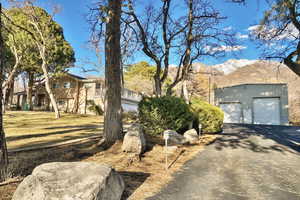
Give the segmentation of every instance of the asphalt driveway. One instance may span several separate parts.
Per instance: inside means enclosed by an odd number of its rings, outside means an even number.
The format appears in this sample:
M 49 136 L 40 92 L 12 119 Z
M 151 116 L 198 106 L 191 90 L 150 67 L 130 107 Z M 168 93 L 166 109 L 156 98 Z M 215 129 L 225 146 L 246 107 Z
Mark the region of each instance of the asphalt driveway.
M 175 179 L 157 195 L 148 199 L 155 200 L 253 200 L 300 200 L 300 127 L 274 126 L 246 125 L 226 124 L 223 132 L 219 139 L 208 147 L 185 165 L 183 170 L 175 175 Z

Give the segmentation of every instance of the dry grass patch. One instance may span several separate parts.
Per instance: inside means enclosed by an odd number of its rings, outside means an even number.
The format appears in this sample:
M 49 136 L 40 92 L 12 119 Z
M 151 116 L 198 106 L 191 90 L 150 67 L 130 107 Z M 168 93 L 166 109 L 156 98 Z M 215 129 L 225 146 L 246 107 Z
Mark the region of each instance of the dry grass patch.
M 102 131 L 103 127 L 102 125 L 104 117 L 100 116 L 83 115 L 73 114 L 61 113 L 61 119 L 55 119 L 53 112 L 40 112 L 18 111 L 12 111 L 10 112 L 6 112 L 4 116 L 4 124 L 8 146 L 9 149 L 29 147 L 34 147 L 42 145 L 53 144 L 74 139 L 86 138 L 87 137 L 99 135 Z

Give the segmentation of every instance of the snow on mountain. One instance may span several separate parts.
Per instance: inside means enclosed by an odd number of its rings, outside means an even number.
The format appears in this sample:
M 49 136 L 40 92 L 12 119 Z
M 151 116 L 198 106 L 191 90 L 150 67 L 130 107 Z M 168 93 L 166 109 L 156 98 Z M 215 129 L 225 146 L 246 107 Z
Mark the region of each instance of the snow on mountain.
M 225 75 L 229 74 L 233 72 L 239 68 L 259 62 L 259 60 L 255 60 L 241 59 L 239 60 L 231 59 L 221 64 L 219 64 L 212 66 L 212 68 L 224 73 Z

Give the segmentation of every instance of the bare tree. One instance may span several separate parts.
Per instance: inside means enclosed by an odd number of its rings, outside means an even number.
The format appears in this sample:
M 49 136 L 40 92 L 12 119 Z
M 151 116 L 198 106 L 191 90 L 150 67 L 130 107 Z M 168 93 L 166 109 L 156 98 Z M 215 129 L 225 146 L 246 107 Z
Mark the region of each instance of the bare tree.
M 262 57 L 269 59 L 276 59 L 282 62 L 292 70 L 296 74 L 300 77 L 300 18 L 299 20 L 300 12 L 300 2 L 297 0 L 266 0 L 269 5 L 269 9 L 265 11 L 264 16 L 260 23 L 260 24 L 251 27 L 250 30 L 253 37 L 258 43 L 258 47 L 262 49 Z
M 155 64 L 157 68 L 154 78 L 155 82 L 155 93 L 157 97 L 163 95 L 162 87 L 168 76 L 170 60 L 176 60 L 178 63 L 178 69 L 177 74 L 173 81 L 168 87 L 167 94 L 171 94 L 172 89 L 180 82 L 185 81 L 194 61 L 201 59 L 205 56 L 212 56 L 214 57 L 224 55 L 225 51 L 222 47 L 235 45 L 234 34 L 220 27 L 220 23 L 226 17 L 222 17 L 219 12 L 215 10 L 209 2 L 204 0 L 186 0 L 176 4 L 175 1 L 169 0 L 162 1 L 160 6 L 152 4 L 145 6 L 145 11 L 139 15 L 135 6 L 132 0 L 128 0 L 128 9 L 123 9 L 123 13 L 131 17 L 125 21 L 131 28 L 135 30 L 136 35 L 136 39 L 141 45 L 142 50 Z M 182 15 L 178 15 L 179 8 Z M 179 59 L 174 59 L 175 57 Z

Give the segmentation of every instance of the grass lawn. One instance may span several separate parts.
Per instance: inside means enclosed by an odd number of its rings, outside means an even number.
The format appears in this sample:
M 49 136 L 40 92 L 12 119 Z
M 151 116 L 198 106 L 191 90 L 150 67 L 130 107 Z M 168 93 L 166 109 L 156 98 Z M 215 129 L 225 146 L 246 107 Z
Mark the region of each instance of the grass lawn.
M 12 112 L 6 112 L 4 116 L 4 126 L 8 145 L 8 149 L 22 148 L 27 147 L 32 147 L 49 144 L 52 144 L 69 140 L 89 137 L 92 136 L 96 136 L 102 133 L 103 127 L 103 116 L 96 116 L 72 114 L 61 113 L 61 118 L 56 120 L 53 112 L 48 112 L 10 111 Z
M 204 135 L 196 144 L 190 145 L 180 146 L 168 156 L 169 164 L 169 169 L 165 171 L 165 155 L 164 142 L 162 138 L 146 135 L 147 149 L 143 156 L 138 159 L 130 154 L 123 153 L 121 149 L 122 143 L 118 142 L 106 151 L 96 147 L 97 140 L 91 140 L 86 143 L 72 144 L 62 145 L 62 146 L 29 151 L 10 153 L 7 180 L 13 180 L 5 184 L 0 185 L 0 200 L 11 200 L 13 194 L 21 180 L 26 176 L 32 173 L 33 169 L 43 163 L 52 162 L 95 162 L 101 164 L 105 163 L 110 165 L 117 170 L 123 178 L 126 186 L 123 195 L 121 199 L 142 200 L 153 195 L 161 190 L 161 188 L 172 180 L 172 174 L 180 169 L 187 161 L 191 159 L 208 144 L 216 139 L 216 135 Z M 98 135 L 102 132 L 102 126 L 103 118 L 96 116 L 89 116 L 66 114 L 62 114 L 62 118 L 58 120 L 54 119 L 54 113 L 36 112 L 7 112 L 5 115 L 5 129 L 9 148 L 17 148 L 33 146 L 38 146 L 42 144 L 51 144 L 63 141 Z

